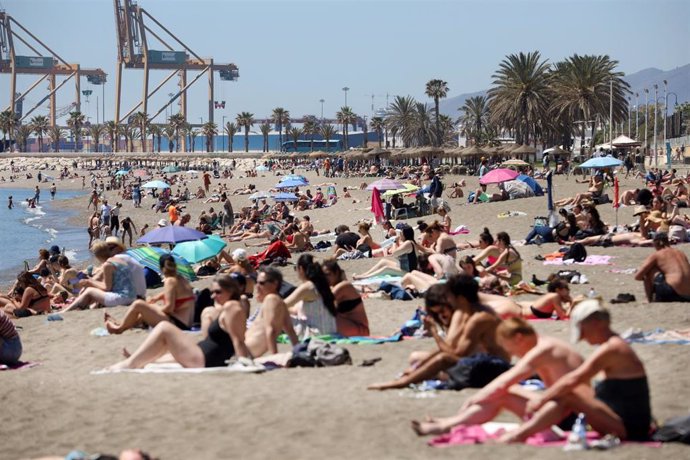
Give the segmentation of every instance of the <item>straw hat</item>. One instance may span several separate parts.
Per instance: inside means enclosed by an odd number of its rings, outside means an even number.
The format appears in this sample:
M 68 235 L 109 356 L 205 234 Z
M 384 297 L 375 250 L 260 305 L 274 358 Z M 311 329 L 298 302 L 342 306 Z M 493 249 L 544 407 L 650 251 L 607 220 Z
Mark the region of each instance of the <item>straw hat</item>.
M 638 205 L 634 210 L 633 216 L 635 216 L 635 217 L 645 213 L 648 213 L 649 211 L 646 207 L 642 205 Z
M 110 236 L 105 239 L 105 243 L 108 245 L 115 245 L 119 247 L 120 249 L 124 251 L 126 249 L 120 238 L 116 236 Z

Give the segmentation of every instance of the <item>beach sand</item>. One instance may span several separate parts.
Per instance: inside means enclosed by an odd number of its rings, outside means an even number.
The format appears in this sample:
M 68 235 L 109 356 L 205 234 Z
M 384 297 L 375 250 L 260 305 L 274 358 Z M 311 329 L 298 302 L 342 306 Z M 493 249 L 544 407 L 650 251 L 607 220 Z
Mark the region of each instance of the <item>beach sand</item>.
M 65 313 L 63 322 L 47 322 L 44 316 L 18 320 L 25 351 L 22 359 L 40 363 L 36 368 L 1 373 L 0 407 L 4 416 L 0 428 L 3 458 L 13 459 L 65 453 L 73 449 L 114 453 L 128 447 L 139 447 L 162 459 L 265 458 L 276 456 L 287 458 L 457 458 L 477 455 L 509 459 L 529 457 L 546 460 L 562 454 L 555 449 L 520 446 L 470 446 L 445 449 L 430 448 L 410 430 L 409 421 L 427 414 L 449 415 L 455 412 L 472 391 L 417 394 L 410 390 L 394 390 L 381 393 L 366 390 L 367 384 L 391 379 L 404 368 L 410 351 L 434 349 L 433 340 L 427 339 L 380 345 L 348 345 L 354 365 L 331 368 L 277 370 L 263 374 L 145 375 L 135 374 L 93 375 L 89 372 L 116 362 L 123 347 L 134 350 L 148 334 L 140 329 L 120 336 L 95 337 L 88 333 L 103 324 L 103 310 Z M 586 294 L 592 286 L 607 300 L 622 292 L 636 295 L 637 302 L 610 306 L 615 330 L 690 327 L 690 310 L 683 304 L 646 304 L 641 283 L 635 282 L 632 275 L 611 273 L 612 269 L 636 268 L 653 248 L 588 248 L 589 253 L 613 255 L 613 265 L 576 266 L 592 284 L 571 286 L 574 294 Z M 660 420 L 689 413 L 690 407 L 690 347 L 671 345 L 633 345 L 645 364 L 650 379 L 653 413 Z M 536 198 L 480 205 L 464 205 L 465 200 L 450 200 L 453 225 L 467 224 L 474 240 L 485 225 L 494 233 L 505 229 L 516 242 L 527 234 L 535 216 L 546 214 L 546 198 Z M 372 335 L 389 335 L 409 319 L 421 301 L 404 302 L 367 299 L 366 304 Z M 350 193 L 361 203 L 341 198 L 336 207 L 308 212 L 317 229 L 354 224 L 359 218 L 369 218 L 370 192 L 355 190 Z M 680 445 L 666 445 L 659 449 L 640 446 L 624 446 L 606 454 L 583 453 L 578 457 L 637 458 L 687 458 L 687 449 Z M 557 250 L 555 245 L 517 247 L 524 259 L 523 272 L 527 280 L 534 274 L 542 279 L 560 267 L 545 266 L 533 256 Z M 151 215 L 149 198 L 139 210 L 126 201 L 120 216 L 131 216 L 139 229 L 144 222 L 152 226 L 167 215 Z M 568 339 L 568 322 L 545 321 L 534 323 L 539 332 Z M 262 191 L 278 182 L 270 173 L 264 177 L 229 180 L 230 190 L 253 182 Z M 587 187 L 556 175 L 555 196 L 561 199 Z M 372 266 L 371 259 L 340 262 L 350 276 Z M 86 197 L 59 204 L 81 210 L 81 226 L 86 224 Z M 200 210 L 221 205 L 192 202 L 187 208 L 196 223 Z M 611 204 L 598 206 L 604 220 L 611 224 L 616 220 Z M 619 223 L 632 223 L 632 208 L 620 208 Z M 337 179 L 339 195 L 344 185 L 358 185 L 364 178 Z M 527 216 L 498 219 L 498 213 L 511 210 L 527 212 Z M 235 210 L 249 203 L 245 195 L 231 198 Z M 641 185 L 639 180 L 621 180 L 621 191 Z M 58 189 L 81 188 L 81 182 L 57 182 Z M 373 367 L 357 367 L 363 359 L 384 358 Z M 311 172 L 306 173 L 312 184 L 330 181 Z M 283 270 L 288 281 L 296 282 L 291 266 Z M 466 192 L 475 189 L 479 180 L 471 176 Z M 579 343 L 579 350 L 588 355 L 594 348 Z M 124 312 L 123 306 L 108 311 L 118 317 Z M 502 414 L 500 420 L 516 421 L 512 415 Z M 444 180 L 447 185 L 459 178 L 448 175 Z M 200 182 L 198 178 L 189 188 L 194 191 Z M 112 192 L 108 197 L 111 203 L 117 200 Z M 35 179 L 24 184 L 27 188 L 35 184 Z

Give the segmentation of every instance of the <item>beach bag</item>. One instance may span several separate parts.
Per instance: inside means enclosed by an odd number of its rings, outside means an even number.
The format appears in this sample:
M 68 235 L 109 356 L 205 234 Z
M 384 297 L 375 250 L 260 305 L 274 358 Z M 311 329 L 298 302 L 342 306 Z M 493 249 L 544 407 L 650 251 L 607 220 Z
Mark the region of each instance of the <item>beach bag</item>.
M 285 365 L 289 368 L 294 367 L 317 367 L 317 362 L 315 358 L 308 350 L 309 340 L 298 344 L 293 347 L 292 355 Z
M 214 302 L 211 293 L 210 289 L 206 288 L 198 292 L 195 299 L 195 303 L 193 320 L 193 324 L 200 324 L 202 311 L 206 308 L 214 305 Z
M 580 243 L 574 243 L 563 256 L 563 260 L 573 260 L 576 262 L 584 262 L 587 257 L 587 253 L 585 247 Z
M 318 366 L 323 367 L 327 367 L 348 364 L 353 364 L 348 350 L 344 348 L 324 341 L 319 339 L 312 338 L 309 342 L 307 349 L 316 361 Z
M 548 218 L 543 216 L 538 216 L 534 218 L 533 228 L 534 227 L 544 227 L 548 226 Z
M 686 444 L 690 444 L 690 416 L 680 416 L 682 417 L 677 417 L 666 420 L 658 430 L 652 435 L 652 440 L 660 442 L 678 442 Z

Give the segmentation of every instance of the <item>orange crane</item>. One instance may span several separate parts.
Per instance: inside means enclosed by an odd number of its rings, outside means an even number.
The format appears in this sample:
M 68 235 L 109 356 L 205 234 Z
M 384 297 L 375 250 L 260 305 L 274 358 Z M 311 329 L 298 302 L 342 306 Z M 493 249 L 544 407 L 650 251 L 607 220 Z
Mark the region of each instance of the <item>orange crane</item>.
M 185 44 L 143 8 L 131 0 L 114 0 L 116 26 L 118 41 L 118 53 L 116 79 L 116 96 L 115 117 L 116 123 L 121 123 L 137 110 L 149 114 L 148 100 L 176 75 L 179 77 L 179 90 L 148 119 L 154 119 L 176 100 L 180 98 L 180 112 L 187 121 L 187 89 L 206 74 L 208 81 L 208 120 L 214 122 L 214 72 L 218 72 L 221 80 L 234 81 L 239 77 L 238 67 L 234 64 L 216 64 L 212 58 L 202 58 Z M 123 69 L 143 69 L 144 75 L 141 101 L 125 114 L 121 116 L 121 90 Z M 162 81 L 149 92 L 149 74 L 151 70 L 172 70 Z M 189 71 L 200 71 L 191 81 L 187 82 L 187 73 Z M 163 50 L 150 49 L 153 40 L 162 46 Z M 168 41 L 174 44 L 178 49 L 170 45 Z
M 80 85 L 82 75 L 92 84 L 105 84 L 107 76 L 103 70 L 81 68 L 79 64 L 69 63 L 33 34 L 25 27 L 4 11 L 0 11 L 0 73 L 10 74 L 10 105 L 6 109 L 16 113 L 17 102 L 21 102 L 42 82 L 47 79 L 49 83 L 48 94 L 28 110 L 19 115 L 20 122 L 25 119 L 37 108 L 49 99 L 49 116 L 50 126 L 56 126 L 56 93 L 70 80 L 74 79 L 75 89 L 74 110 L 81 111 L 81 96 Z M 39 75 L 37 80 L 22 93 L 17 93 L 17 75 Z M 15 40 L 22 43 L 34 55 L 18 55 L 15 46 Z M 66 76 L 61 82 L 57 85 L 57 76 Z

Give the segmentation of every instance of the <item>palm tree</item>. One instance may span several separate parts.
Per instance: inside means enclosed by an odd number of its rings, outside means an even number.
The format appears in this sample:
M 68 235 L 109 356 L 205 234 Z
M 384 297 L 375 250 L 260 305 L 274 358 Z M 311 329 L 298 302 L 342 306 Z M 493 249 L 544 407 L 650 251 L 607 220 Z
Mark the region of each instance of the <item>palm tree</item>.
M 234 137 L 238 130 L 237 125 L 236 125 L 232 122 L 227 122 L 225 126 L 224 130 L 228 137 L 228 152 L 233 152 L 233 145 Z
M 49 126 L 49 121 L 47 117 L 42 115 L 38 115 L 33 117 L 29 125 L 33 132 L 37 136 L 38 142 L 38 148 L 39 152 L 43 152 L 43 136 L 47 133 Z
M 59 152 L 59 147 L 60 141 L 64 133 L 63 129 L 57 125 L 49 128 L 47 133 L 49 140 L 53 147 L 53 152 Z
M 489 123 L 490 113 L 489 111 L 488 100 L 486 96 L 477 96 L 467 99 L 462 107 L 457 110 L 463 112 L 459 120 L 464 126 L 463 130 L 465 135 L 470 139 L 474 140 L 474 144 L 478 144 L 484 129 Z
M 82 130 L 85 120 L 85 116 L 81 112 L 77 111 L 69 112 L 69 117 L 66 123 L 71 132 L 73 137 L 75 141 L 75 151 L 78 151 L 79 147 L 79 142 L 81 138 Z
M 201 130 L 202 134 L 206 137 L 206 151 L 210 153 L 213 149 L 213 142 L 214 136 L 218 134 L 218 125 L 210 121 L 203 124 Z
M 377 133 L 379 149 L 382 147 L 383 137 L 384 121 L 382 117 L 373 117 L 370 121 L 370 125 L 371 129 Z
M 336 132 L 335 128 L 330 124 L 325 124 L 327 125 L 322 125 L 320 128 L 320 133 L 323 138 L 324 138 L 326 146 L 326 151 L 330 151 L 330 146 L 329 141 L 335 136 Z
M 298 150 L 298 143 L 299 139 L 303 133 L 302 129 L 295 127 L 293 127 L 290 131 L 290 136 L 293 142 L 295 151 L 296 153 Z
M 262 151 L 267 152 L 269 151 L 269 137 L 271 130 L 271 124 L 265 122 L 261 124 L 259 128 L 263 138 L 263 147 Z
M 273 109 L 272 115 L 272 119 L 276 125 L 278 129 L 279 133 L 279 149 L 282 150 L 282 130 L 283 126 L 289 124 L 290 118 L 289 111 L 281 107 L 276 107 L 278 108 Z
M 236 122 L 239 128 L 244 128 L 245 148 L 245 152 L 249 152 L 249 132 L 251 127 L 255 122 L 254 118 L 254 114 L 247 112 L 242 112 L 236 116 Z
M 27 152 L 27 143 L 28 139 L 32 132 L 31 126 L 27 125 L 19 125 L 15 131 L 15 138 L 17 146 L 20 152 Z
M 129 139 L 129 143 L 128 152 L 134 152 L 135 148 L 134 145 L 136 140 L 140 135 L 140 129 L 135 123 L 131 123 L 126 125 L 125 130 L 127 133 L 127 138 Z
M 441 136 L 440 145 L 441 147 L 447 144 L 457 145 L 456 130 L 456 124 L 450 116 L 445 115 L 441 114 L 440 117 Z
M 169 124 L 174 127 L 175 135 L 175 142 L 176 146 L 175 150 L 179 152 L 180 144 L 180 133 L 186 124 L 186 120 L 182 114 L 178 113 L 179 114 L 174 114 L 170 116 L 169 120 Z
M 99 143 L 100 139 L 106 132 L 106 127 L 101 124 L 93 124 L 88 127 L 88 133 L 91 138 L 93 143 L 95 147 L 94 152 L 99 152 Z
M 121 124 L 117 125 L 117 132 L 116 136 L 119 140 L 119 136 L 124 137 L 125 142 L 124 151 L 129 153 L 130 149 L 129 150 L 130 142 L 130 134 L 131 134 L 129 126 L 126 124 Z
M 201 133 L 197 129 L 192 127 L 192 126 L 188 124 L 185 128 L 185 130 L 189 139 L 189 142 L 190 146 L 187 151 L 195 152 L 195 140 L 198 136 Z
M 410 147 L 414 140 L 414 128 L 416 116 L 416 101 L 410 96 L 396 96 L 389 108 L 385 118 L 386 127 L 396 134 L 393 136 L 394 144 L 396 135 L 400 135 L 402 139 L 404 148 Z
M 439 132 L 434 130 L 432 126 L 432 114 L 431 110 L 427 108 L 426 104 L 417 102 L 414 107 L 414 121 L 412 127 L 412 142 L 414 145 L 421 146 L 432 144 L 432 139 L 434 145 L 440 145 L 440 140 L 436 138 Z
M 117 124 L 113 121 L 107 121 L 104 125 L 109 139 L 111 152 L 115 152 L 118 147 L 117 144 L 119 138 L 118 133 L 119 132 Z
M 145 152 L 147 147 L 146 144 L 147 134 L 149 122 L 147 114 L 144 112 L 137 112 L 132 116 L 131 123 L 137 127 L 141 135 L 141 151 Z
M 364 148 L 368 148 L 368 127 L 366 121 L 366 119 L 363 124 L 363 146 Z
M 0 128 L 3 132 L 3 142 L 5 145 L 7 138 L 8 133 L 11 137 L 18 123 L 18 117 L 10 110 L 6 110 L 0 113 Z
M 433 79 L 427 82 L 425 92 L 426 95 L 434 100 L 435 108 L 436 136 L 437 143 L 436 146 L 439 147 L 442 138 L 440 114 L 440 99 L 446 98 L 449 90 L 447 82 L 439 79 Z
M 157 140 L 157 148 L 156 150 L 159 154 L 161 150 L 161 138 L 163 133 L 163 129 L 160 125 L 154 124 L 149 125 L 149 132 L 152 136 L 152 149 L 154 144 Z
M 349 147 L 349 125 L 356 123 L 357 117 L 350 107 L 344 105 L 336 114 L 336 118 L 338 122 L 342 124 L 344 145 L 346 151 Z
M 318 128 L 318 124 L 317 120 L 315 116 L 308 116 L 303 125 L 302 131 L 305 136 L 309 136 L 310 140 L 310 152 L 313 152 L 314 136 L 317 132 Z
M 169 124 L 163 127 L 163 132 L 168 141 L 168 145 L 169 151 L 171 154 L 173 152 L 174 142 L 175 137 L 177 133 L 176 128 L 172 125 Z
M 539 51 L 527 53 L 511 54 L 500 63 L 499 68 L 494 74 L 493 86 L 488 93 L 492 120 L 501 126 L 515 130 L 517 141 L 527 145 L 532 139 L 538 125 L 544 118 L 550 95 L 548 84 L 548 65 L 546 61 L 542 60 Z

